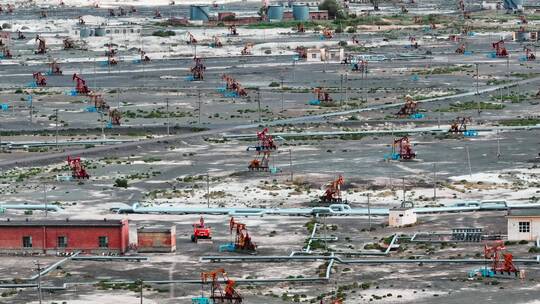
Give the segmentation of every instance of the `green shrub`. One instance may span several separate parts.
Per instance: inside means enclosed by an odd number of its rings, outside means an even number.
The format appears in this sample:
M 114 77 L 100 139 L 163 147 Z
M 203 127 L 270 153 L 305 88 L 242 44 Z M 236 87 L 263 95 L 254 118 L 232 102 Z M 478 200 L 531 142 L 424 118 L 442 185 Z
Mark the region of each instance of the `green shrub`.
M 167 37 L 174 36 L 176 35 L 174 31 L 169 30 L 165 31 L 161 30 L 159 30 L 152 33 L 153 36 L 163 37 Z
M 127 188 L 128 186 L 128 181 L 125 179 L 116 179 L 114 183 L 115 188 L 116 187 L 120 187 Z

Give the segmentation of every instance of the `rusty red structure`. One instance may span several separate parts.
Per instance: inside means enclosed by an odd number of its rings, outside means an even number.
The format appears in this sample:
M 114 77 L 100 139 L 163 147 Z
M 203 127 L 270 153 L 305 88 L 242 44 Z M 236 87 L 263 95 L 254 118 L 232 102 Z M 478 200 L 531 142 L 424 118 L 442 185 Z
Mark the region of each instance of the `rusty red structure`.
M 396 115 L 400 117 L 406 117 L 418 113 L 418 104 L 410 95 L 406 95 L 408 96 L 405 96 L 405 102 Z
M 256 250 L 256 246 L 253 242 L 248 232 L 246 224 L 238 222 L 231 216 L 229 223 L 229 228 L 231 235 L 234 231 L 235 233 L 234 249 L 238 251 L 245 251 L 252 252 Z
M 416 158 L 416 153 L 413 151 L 411 142 L 407 136 L 402 137 L 394 139 L 394 141 L 392 147 L 392 152 L 393 158 L 400 160 L 411 160 Z
M 106 112 L 110 110 L 110 106 L 107 104 L 102 95 L 98 93 L 92 92 L 89 96 L 91 101 L 94 105 L 95 109 L 100 112 L 106 111 L 104 112 Z
M 498 57 L 502 58 L 503 57 L 508 57 L 508 52 L 504 44 L 504 40 L 500 40 L 500 41 L 492 43 L 492 46 L 495 50 L 495 56 Z
M 56 60 L 53 60 L 50 64 L 50 75 L 62 75 L 63 73 L 60 67 L 60 66 Z
M 271 153 L 276 150 L 277 150 L 277 146 L 275 142 L 273 137 L 268 133 L 269 131 L 267 127 L 260 132 L 257 132 L 258 146 L 249 146 L 246 151 L 254 150 L 256 151 L 256 155 L 254 159 L 249 163 L 248 169 L 251 171 L 269 171 L 269 164 Z
M 115 253 L 122 254 L 126 252 L 129 244 L 129 227 L 127 219 L 121 220 L 72 220 L 68 219 L 64 220 L 12 220 L 9 219 L 0 221 L 0 252 L 5 253 L 38 253 L 55 254 L 59 252 L 72 252 L 81 251 L 85 253 L 99 254 L 104 253 Z
M 67 37 L 69 38 L 67 38 L 63 40 L 63 44 L 64 50 L 73 49 L 75 47 L 75 43 L 72 38 Z
M 337 178 L 327 185 L 324 195 L 320 197 L 321 201 L 321 202 L 328 203 L 333 203 L 342 202 L 341 187 L 344 183 L 345 181 L 342 175 L 339 175 L 338 178 Z
M 537 58 L 536 57 L 534 53 L 530 48 L 526 47 L 524 47 L 525 55 L 526 60 L 529 61 L 533 61 Z
M 76 91 L 78 94 L 87 95 L 91 92 L 86 84 L 86 81 L 77 74 L 73 74 L 72 79 L 72 80 L 76 82 Z
M 198 41 L 192 33 L 188 31 L 186 34 L 187 36 L 186 44 L 190 45 L 194 45 L 198 43 Z
M 199 57 L 195 57 L 194 60 L 194 65 L 191 69 L 192 75 L 192 79 L 197 81 L 198 80 L 204 80 L 204 73 L 206 69 L 206 67 L 204 64 L 203 59 Z
M 83 163 L 81 161 L 80 157 L 74 157 L 68 156 L 67 161 L 70 168 L 72 172 L 72 177 L 78 179 L 87 179 L 90 177 L 85 168 Z
M 119 126 L 121 125 L 121 121 L 122 115 L 120 110 L 116 108 L 114 109 L 109 109 L 109 113 L 110 121 L 111 125 L 115 126 Z
M 327 89 L 320 87 L 318 87 L 314 89 L 315 97 L 316 95 L 316 100 L 320 102 L 321 104 L 325 103 L 329 103 L 333 101 L 333 100 L 329 93 Z
M 35 53 L 38 54 L 45 54 L 46 52 L 46 43 L 45 39 L 37 35 L 35 39 L 36 42 L 38 42 L 38 45 L 37 49 Z
M 208 283 L 209 279 L 211 279 L 210 283 L 211 285 L 211 294 L 210 298 L 214 304 L 220 304 L 224 303 L 233 304 L 238 304 L 242 303 L 243 299 L 241 295 L 237 292 L 235 288 L 236 282 L 230 279 L 227 274 L 223 268 L 208 272 L 201 272 L 201 278 L 202 288 L 204 288 L 204 284 Z M 225 288 L 221 287 L 221 282 L 225 283 Z
M 33 72 L 33 77 L 37 86 L 46 86 L 47 82 L 46 79 L 41 72 L 35 72 L 34 74 Z
M 226 74 L 225 74 L 221 76 L 223 77 L 222 78 L 226 83 L 225 88 L 226 90 L 235 94 L 235 96 L 242 97 L 248 96 L 247 95 L 247 91 L 242 87 L 238 81 L 231 76 Z
M 456 118 L 452 123 L 448 132 L 457 134 L 458 133 L 462 133 L 466 131 L 467 131 L 467 124 L 471 122 L 472 121 L 471 117 L 456 117 Z
M 506 248 L 503 241 L 497 241 L 489 245 L 487 242 L 484 246 L 484 257 L 491 260 L 491 269 L 495 274 L 500 273 L 515 274 L 516 276 L 519 274 L 519 270 L 513 262 L 513 255 L 507 252 L 503 252 Z

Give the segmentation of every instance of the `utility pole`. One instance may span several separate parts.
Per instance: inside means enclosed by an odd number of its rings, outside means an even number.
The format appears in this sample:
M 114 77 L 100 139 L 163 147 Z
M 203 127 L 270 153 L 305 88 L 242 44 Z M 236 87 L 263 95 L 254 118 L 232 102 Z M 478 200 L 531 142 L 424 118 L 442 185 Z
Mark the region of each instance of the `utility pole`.
M 437 188 L 437 184 L 436 163 L 434 163 L 433 166 L 433 200 L 435 201 L 437 200 L 437 196 L 436 192 Z
M 101 127 L 102 134 L 102 138 L 105 139 L 104 124 L 105 124 L 104 120 L 104 116 L 102 111 L 98 112 L 100 113 Z
M 55 130 L 56 128 L 55 133 L 55 142 L 56 148 L 58 151 L 58 109 L 55 109 Z
M 293 182 L 293 176 L 292 159 L 292 149 L 289 149 L 289 160 L 290 176 L 290 181 Z
M 169 98 L 166 98 L 166 104 L 167 120 L 167 136 L 171 135 L 170 134 L 170 120 L 169 103 Z
M 469 170 L 470 176 L 472 176 L 472 169 L 471 165 L 470 156 L 468 145 L 466 145 L 465 148 L 466 148 L 467 158 Z
M 477 63 L 475 63 L 476 69 L 476 95 L 479 95 L 479 64 Z
M 281 84 L 281 112 L 284 112 L 284 76 L 282 75 L 280 76 Z
M 140 280 L 140 304 L 143 304 L 143 286 L 144 288 L 143 280 Z
M 405 181 L 405 177 L 402 178 L 403 195 L 403 203 L 405 203 L 406 196 Z
M 37 284 L 38 294 L 38 298 L 39 304 L 42 304 L 42 299 L 41 282 L 41 267 L 39 261 L 35 261 L 36 267 L 37 265 L 38 277 Z
M 509 59 L 510 55 L 509 55 L 505 58 L 507 59 L 506 66 L 506 74 L 507 82 L 510 76 L 509 71 Z M 507 95 L 509 98 L 510 94 L 510 85 L 507 85 Z
M 29 107 L 29 113 L 30 123 L 34 122 L 33 121 L 33 99 L 32 95 L 28 95 L 28 99 Z
M 342 107 L 343 103 L 343 85 L 344 75 L 342 74 L 340 74 L 340 107 Z
M 261 117 L 261 98 L 260 87 L 259 90 L 257 92 L 258 111 L 258 121 L 260 124 L 262 120 Z
M 198 89 L 198 123 L 200 126 L 201 122 L 201 92 L 199 87 Z
M 500 158 L 501 156 L 500 143 L 499 130 L 497 130 L 497 158 Z
M 345 102 L 349 101 L 348 100 L 348 74 L 346 71 L 345 76 Z
M 47 190 L 46 183 L 43 183 L 44 197 L 45 212 L 45 216 L 46 218 L 48 214 L 48 210 L 47 206 L 48 208 L 47 195 Z
M 371 231 L 372 225 L 371 217 L 370 204 L 370 193 L 367 193 L 367 201 L 368 211 L 369 227 L 369 231 Z
M 210 208 L 210 195 L 209 178 L 209 173 L 207 170 L 206 179 L 207 196 L 207 208 Z

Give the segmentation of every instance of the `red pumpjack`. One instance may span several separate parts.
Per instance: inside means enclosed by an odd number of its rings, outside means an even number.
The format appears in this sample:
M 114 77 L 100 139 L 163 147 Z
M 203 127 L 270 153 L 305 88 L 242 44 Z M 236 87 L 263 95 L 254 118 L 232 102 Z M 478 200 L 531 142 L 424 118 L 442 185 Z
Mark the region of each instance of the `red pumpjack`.
M 495 55 L 500 58 L 507 57 L 508 57 L 508 52 L 504 45 L 504 40 L 500 40 L 500 41 L 493 43 L 492 42 L 492 46 L 496 51 Z
M 466 131 L 467 131 L 467 123 L 469 123 L 473 120 L 469 117 L 457 117 L 452 123 L 448 132 L 451 133 L 457 134 L 458 133 L 462 133 Z
M 87 95 L 91 92 L 86 84 L 85 80 L 81 78 L 78 74 L 73 74 L 72 80 L 75 81 L 76 81 L 76 91 L 78 94 Z
M 33 77 L 37 86 L 46 86 L 46 79 L 42 74 L 41 72 L 35 72 L 34 74 L 33 72 Z
M 491 259 L 491 270 L 495 275 L 499 273 L 502 274 L 513 274 L 517 277 L 520 273 L 519 269 L 516 266 L 513 262 L 513 255 L 507 252 L 501 254 L 501 251 L 505 250 L 506 248 L 503 241 L 498 241 L 490 245 L 486 244 L 484 246 L 484 255 L 486 259 Z M 501 255 L 503 260 L 501 262 Z
M 526 60 L 529 61 L 534 61 L 536 58 L 535 54 L 534 54 L 530 48 L 526 47 L 524 47 L 525 55 Z
M 206 226 L 203 218 L 201 215 L 199 222 L 192 225 L 193 227 L 193 233 L 191 236 L 191 241 L 197 243 L 200 239 L 207 240 L 211 240 L 212 236 L 211 228 L 208 226 Z
M 393 144 L 392 149 L 393 154 L 397 154 L 395 153 L 398 152 L 397 155 L 399 160 L 411 160 L 416 158 L 416 154 L 412 149 L 412 145 L 408 137 L 404 136 L 405 137 L 395 139 Z
M 270 156 L 273 151 L 277 150 L 277 146 L 272 136 L 268 134 L 269 130 L 266 127 L 262 132 L 257 132 L 257 137 L 259 141 L 258 146 L 251 146 L 247 148 L 247 151 L 254 149 L 257 153 L 255 158 L 249 163 L 248 168 L 251 171 L 269 171 L 269 164 Z
M 116 109 L 111 109 L 109 110 L 109 114 L 111 125 L 116 126 L 120 126 L 121 124 L 121 113 L 119 109 L 115 108 Z
M 406 96 L 405 97 L 405 103 L 402 107 L 397 114 L 397 116 L 402 117 L 406 117 L 417 113 L 418 111 L 418 105 L 416 101 L 409 95 L 408 95 Z
M 61 70 L 59 65 L 56 60 L 53 60 L 50 64 L 50 75 L 61 75 L 63 74 L 62 70 Z
M 74 157 L 68 156 L 67 160 L 68 164 L 72 171 L 72 177 L 78 179 L 87 179 L 90 177 L 81 161 L 80 157 Z
M 255 252 L 257 246 L 253 243 L 249 234 L 247 228 L 246 224 L 235 221 L 232 216 L 229 223 L 231 235 L 234 230 L 235 232 L 235 243 L 234 241 L 235 250 L 240 251 Z
M 46 44 L 45 39 L 41 38 L 38 34 L 35 39 L 38 43 L 38 47 L 35 53 L 36 54 L 45 54 L 46 52 Z
M 237 292 L 235 288 L 236 282 L 230 279 L 224 269 L 217 269 L 210 272 L 202 272 L 201 275 L 202 288 L 204 288 L 204 283 L 205 285 L 210 277 L 211 281 L 211 294 L 210 299 L 213 301 L 211 302 L 216 304 L 220 303 L 237 304 L 241 304 L 243 300 L 242 296 Z M 225 289 L 221 287 L 220 281 L 225 283 Z M 221 275 L 221 280 L 219 278 Z
M 339 177 L 328 185 L 325 192 L 323 196 L 320 197 L 321 202 L 328 203 L 341 203 L 342 201 L 341 191 L 341 187 L 344 183 L 344 179 L 342 175 L 339 175 Z

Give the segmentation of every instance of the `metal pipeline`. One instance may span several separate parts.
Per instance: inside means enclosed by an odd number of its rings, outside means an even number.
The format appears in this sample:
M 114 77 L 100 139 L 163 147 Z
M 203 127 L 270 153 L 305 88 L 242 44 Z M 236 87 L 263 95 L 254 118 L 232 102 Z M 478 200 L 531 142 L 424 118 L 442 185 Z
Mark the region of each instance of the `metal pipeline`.
M 323 255 L 313 256 L 204 256 L 199 259 L 202 262 L 246 262 L 255 261 L 259 262 L 263 261 L 268 262 L 297 261 L 330 260 L 334 260 L 342 264 L 415 264 L 419 263 L 428 264 L 433 264 L 437 263 L 448 264 L 456 263 L 461 264 L 481 264 L 488 263 L 492 260 L 484 259 L 344 259 L 333 254 L 327 256 Z M 540 255 L 535 258 L 525 259 L 514 259 L 513 261 L 517 263 L 532 264 L 540 264 Z
M 346 204 L 334 204 L 327 207 L 301 208 L 215 208 L 173 207 L 143 207 L 136 203 L 129 207 L 122 207 L 111 210 L 117 213 L 158 214 L 173 214 L 177 215 L 192 214 L 233 215 L 251 216 L 249 215 L 260 216 L 268 215 L 289 216 L 361 216 L 372 215 L 385 216 L 389 214 L 389 208 L 352 208 Z M 483 202 L 459 202 L 451 206 L 437 207 L 419 207 L 413 208 L 414 212 L 418 214 L 441 213 L 484 211 L 507 211 L 511 209 L 534 208 L 540 208 L 540 203 L 518 204 L 509 204 L 505 201 L 501 201 L 497 203 Z
M 27 279 L 24 280 L 27 281 L 33 281 L 44 275 L 48 274 L 50 271 L 54 270 L 63 264 L 80 254 L 79 250 L 72 255 L 60 260 L 45 268 L 39 273 Z
M 50 204 L 44 205 L 46 204 L 40 205 L 42 204 L 2 204 L 1 206 L 0 204 L 0 209 L 4 209 L 23 210 L 37 210 L 46 211 L 44 210 L 55 212 L 61 212 L 63 209 L 55 205 Z

